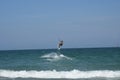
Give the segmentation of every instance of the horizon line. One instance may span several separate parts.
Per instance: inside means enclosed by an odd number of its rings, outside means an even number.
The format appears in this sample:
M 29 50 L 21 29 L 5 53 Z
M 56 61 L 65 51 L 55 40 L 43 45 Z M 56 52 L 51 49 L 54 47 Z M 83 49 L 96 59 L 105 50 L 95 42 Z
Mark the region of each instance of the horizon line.
M 1 51 L 13 51 L 22 50 L 20 51 L 25 50 L 57 50 L 57 48 L 46 48 L 36 49 L 38 48 L 34 49 L 35 48 L 31 49 L 30 48 L 28 49 L 10 49 L 0 50 Z M 79 47 L 81 48 L 75 47 L 77 48 L 60 48 L 63 49 L 88 49 L 101 48 L 120 48 L 120 47 Z

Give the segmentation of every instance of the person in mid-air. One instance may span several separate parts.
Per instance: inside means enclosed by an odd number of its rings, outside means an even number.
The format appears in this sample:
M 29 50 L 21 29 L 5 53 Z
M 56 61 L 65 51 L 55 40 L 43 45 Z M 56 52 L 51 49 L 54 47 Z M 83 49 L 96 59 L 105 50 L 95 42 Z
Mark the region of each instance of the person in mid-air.
M 58 44 L 58 48 L 60 51 L 60 48 L 63 44 L 63 40 L 61 40 Z

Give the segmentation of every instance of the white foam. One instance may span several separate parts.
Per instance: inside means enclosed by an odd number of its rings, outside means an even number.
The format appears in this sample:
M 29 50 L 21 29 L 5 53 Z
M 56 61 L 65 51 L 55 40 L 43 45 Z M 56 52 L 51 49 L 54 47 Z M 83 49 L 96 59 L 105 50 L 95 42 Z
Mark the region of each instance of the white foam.
M 50 71 L 24 71 L 26 70 L 22 71 L 18 71 L 6 70 L 0 70 L 0 77 L 16 78 L 46 78 L 44 79 L 51 78 L 59 78 L 57 79 L 61 78 L 72 79 L 87 78 L 93 78 L 97 77 L 108 78 L 120 78 L 120 71 L 116 71 L 104 70 L 100 70 L 96 71 L 98 70 L 94 71 L 81 71 L 77 70 L 67 71 L 58 71 L 54 70 Z
M 41 57 L 41 58 L 45 58 L 46 60 L 53 61 L 59 60 L 64 58 L 67 59 L 72 60 L 72 59 L 68 57 L 63 55 L 64 54 L 59 53 L 51 52 L 53 53 L 46 54 L 42 56 Z

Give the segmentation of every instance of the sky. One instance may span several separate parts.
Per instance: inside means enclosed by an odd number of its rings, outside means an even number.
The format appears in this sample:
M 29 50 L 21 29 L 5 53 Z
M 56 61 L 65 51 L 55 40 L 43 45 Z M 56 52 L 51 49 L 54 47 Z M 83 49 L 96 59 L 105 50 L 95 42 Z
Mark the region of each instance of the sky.
M 120 47 L 120 0 L 0 0 L 0 50 L 6 50 L 27 49 L 47 49 L 56 48 L 57 44 L 59 40 L 63 40 L 64 42 L 63 48 L 83 48 L 104 47 Z

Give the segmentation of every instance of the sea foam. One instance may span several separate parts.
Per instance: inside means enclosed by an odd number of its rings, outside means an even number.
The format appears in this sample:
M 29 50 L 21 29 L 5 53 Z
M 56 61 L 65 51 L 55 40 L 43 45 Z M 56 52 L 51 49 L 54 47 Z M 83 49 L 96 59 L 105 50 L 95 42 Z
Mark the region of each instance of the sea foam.
M 52 52 L 53 53 L 49 53 L 41 56 L 41 58 L 43 58 L 50 61 L 55 61 L 59 60 L 64 59 L 72 60 L 73 59 L 60 53 Z
M 46 78 L 44 79 L 51 78 L 55 78 L 59 79 L 61 78 L 72 79 L 87 78 L 94 78 L 98 77 L 99 79 L 99 77 L 106 78 L 120 78 L 120 71 L 105 70 L 88 71 L 70 70 L 72 71 L 58 71 L 54 70 L 50 71 L 51 70 L 45 71 L 37 71 L 33 70 L 29 71 L 24 70 L 20 71 L 8 70 L 0 70 L 0 77 L 16 78 Z

